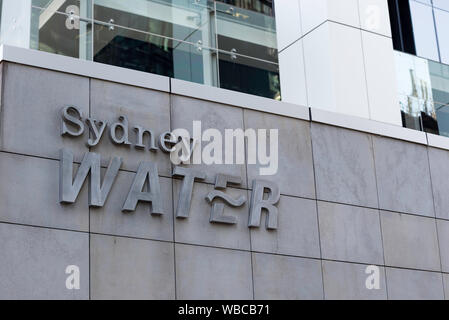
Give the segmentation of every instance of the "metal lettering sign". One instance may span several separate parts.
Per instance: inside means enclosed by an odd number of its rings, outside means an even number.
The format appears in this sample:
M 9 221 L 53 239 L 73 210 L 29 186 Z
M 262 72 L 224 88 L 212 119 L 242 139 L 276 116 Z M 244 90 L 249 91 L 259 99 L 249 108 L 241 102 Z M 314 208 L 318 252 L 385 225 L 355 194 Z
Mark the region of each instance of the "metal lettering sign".
M 101 155 L 91 152 L 86 153 L 74 177 L 73 174 L 73 154 L 69 149 L 60 149 L 59 192 L 59 202 L 66 204 L 71 204 L 75 203 L 83 185 L 88 179 L 89 191 L 89 207 L 99 207 L 104 206 L 121 167 L 123 160 L 117 157 L 112 158 L 101 182 Z M 68 106 L 63 108 L 61 115 L 61 135 L 68 137 L 79 137 L 84 134 L 86 123 L 89 137 L 86 143 L 87 148 L 98 145 L 107 130 L 112 142 L 117 145 L 132 146 L 129 136 L 129 125 L 128 118 L 124 115 L 120 115 L 117 122 L 110 124 L 105 121 L 89 118 L 84 119 L 79 109 L 74 106 Z M 164 215 L 164 211 L 157 164 L 145 161 L 140 164 L 128 191 L 126 199 L 121 209 L 124 214 L 135 211 L 139 202 L 151 203 L 152 215 Z M 278 210 L 277 205 L 280 200 L 280 190 L 277 184 L 269 181 L 255 179 L 253 183 L 253 188 L 251 198 L 249 202 L 250 208 L 248 227 L 253 228 L 260 228 L 262 212 L 266 212 L 265 227 L 269 230 L 276 230 L 278 226 Z M 225 215 L 224 210 L 226 206 L 235 208 L 240 207 L 247 203 L 246 192 L 240 196 L 235 198 L 227 194 L 226 190 L 229 185 L 240 186 L 243 178 L 222 174 L 216 174 L 214 190 L 205 195 L 205 200 L 211 205 L 209 223 L 233 225 L 237 223 L 237 219 L 233 216 Z M 176 165 L 171 176 L 182 179 L 175 216 L 179 219 L 189 219 L 193 189 L 195 181 L 203 181 L 207 178 L 207 174 L 201 171 Z M 179 145 L 186 142 L 171 132 L 163 132 L 157 138 L 152 131 L 136 125 L 133 129 L 137 136 L 134 145 L 136 149 L 147 149 L 152 152 L 160 150 L 165 153 L 177 152 L 181 149 Z M 144 135 L 148 135 L 148 146 L 144 145 Z

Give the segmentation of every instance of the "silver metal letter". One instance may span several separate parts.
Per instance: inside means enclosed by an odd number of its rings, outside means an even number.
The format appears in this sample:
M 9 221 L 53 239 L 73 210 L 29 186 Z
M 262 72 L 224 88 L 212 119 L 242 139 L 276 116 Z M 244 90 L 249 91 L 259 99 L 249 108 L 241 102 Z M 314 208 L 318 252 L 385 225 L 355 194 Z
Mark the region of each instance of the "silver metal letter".
M 110 132 L 110 136 L 113 142 L 114 143 L 118 145 L 122 144 L 125 145 L 130 145 L 131 143 L 129 142 L 128 135 L 129 134 L 128 129 L 128 120 L 126 116 L 120 116 L 119 118 L 119 122 L 117 122 L 111 125 Z M 119 129 L 120 128 L 122 132 L 122 134 L 121 138 L 117 138 L 117 129 Z
M 87 142 L 87 147 L 92 147 L 96 146 L 99 142 L 107 126 L 107 122 L 99 121 L 96 120 L 91 118 L 85 119 L 90 131 L 93 135 L 93 138 L 89 138 Z M 100 128 L 97 127 L 97 123 L 99 124 Z
M 171 132 L 163 132 L 159 137 L 159 146 L 162 151 L 166 153 L 169 153 L 175 150 L 174 146 L 177 142 L 177 140 Z
M 237 222 L 236 218 L 232 216 L 224 216 L 224 210 L 225 204 L 220 202 L 216 203 L 213 203 L 216 198 L 220 199 L 229 205 L 233 207 L 239 207 L 243 205 L 247 200 L 245 196 L 241 196 L 237 199 L 234 199 L 222 192 L 216 190 L 219 189 L 223 190 L 227 188 L 228 183 L 235 184 L 241 184 L 241 178 L 239 177 L 220 174 L 216 177 L 215 190 L 209 193 L 206 197 L 206 199 L 212 206 L 210 214 L 210 223 L 236 224 Z
M 183 181 L 179 195 L 176 213 L 176 218 L 188 218 L 190 211 L 193 187 L 195 180 L 203 180 L 206 178 L 206 174 L 197 170 L 190 169 L 181 167 L 174 167 L 173 177 L 183 177 Z
M 135 211 L 139 201 L 147 202 L 151 202 L 153 215 L 160 215 L 164 214 L 163 203 L 162 205 L 161 194 L 157 165 L 150 162 L 141 162 L 126 200 L 122 209 L 125 212 L 131 212 Z M 148 192 L 143 192 L 143 190 L 148 180 L 149 184 L 147 187 Z
M 267 210 L 267 215 L 265 220 L 266 224 L 266 229 L 271 230 L 276 230 L 278 227 L 278 210 L 275 205 L 279 202 L 280 198 L 280 190 L 277 184 L 268 181 L 260 180 L 254 180 L 253 185 L 253 190 L 251 198 L 250 209 L 250 213 L 248 227 L 260 227 L 261 214 L 263 209 Z M 269 191 L 268 199 L 264 200 L 264 196 L 265 190 Z
M 143 140 L 146 132 L 149 136 L 150 145 L 149 148 L 150 151 L 156 151 L 158 150 L 155 145 L 155 140 L 153 132 L 150 130 L 143 129 L 141 126 L 135 126 L 134 130 L 136 131 L 137 137 L 137 141 L 135 145 L 136 150 L 137 149 L 144 149 L 145 147 L 146 146 L 143 144 Z
M 84 132 L 84 124 L 81 119 L 82 118 L 82 114 L 80 110 L 76 107 L 74 106 L 65 106 L 62 110 L 62 121 L 61 134 L 62 136 L 67 135 L 73 136 L 76 137 L 81 136 Z M 66 121 L 72 126 L 74 126 L 78 128 L 76 131 L 70 130 L 68 126 L 67 125 Z M 75 116 L 71 115 L 70 113 L 74 113 L 77 115 Z
M 76 200 L 89 172 L 90 172 L 89 187 L 89 206 L 94 207 L 103 207 L 120 168 L 122 162 L 122 158 L 113 158 L 111 161 L 105 174 L 103 183 L 101 186 L 101 176 L 100 155 L 93 153 L 86 153 L 73 181 L 73 156 L 72 152 L 66 149 L 60 149 L 60 174 L 59 197 L 61 203 L 74 203 Z

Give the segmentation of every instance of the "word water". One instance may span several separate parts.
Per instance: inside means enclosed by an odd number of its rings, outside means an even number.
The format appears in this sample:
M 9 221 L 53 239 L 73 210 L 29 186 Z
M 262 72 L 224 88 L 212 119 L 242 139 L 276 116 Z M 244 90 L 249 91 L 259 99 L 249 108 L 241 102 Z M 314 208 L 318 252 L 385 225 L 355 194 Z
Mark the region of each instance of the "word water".
M 67 149 L 60 149 L 59 188 L 59 203 L 70 204 L 75 203 L 82 188 L 89 175 L 89 207 L 104 207 L 111 189 L 115 181 L 122 164 L 122 159 L 118 157 L 112 158 L 101 183 L 101 158 L 99 154 L 87 152 L 73 178 L 73 153 Z M 164 215 L 164 210 L 157 165 L 151 162 L 141 162 L 135 175 L 122 208 L 123 212 L 134 212 L 139 202 L 151 203 L 151 215 Z M 267 213 L 265 221 L 266 229 L 273 230 L 278 229 L 278 210 L 276 206 L 280 199 L 280 190 L 278 185 L 272 182 L 263 180 L 254 180 L 252 193 L 250 201 L 250 213 L 247 227 L 260 227 L 262 211 Z M 225 205 L 234 208 L 242 207 L 248 200 L 244 194 L 237 198 L 233 198 L 226 193 L 226 188 L 230 185 L 239 186 L 242 182 L 242 177 L 218 174 L 215 179 L 214 190 L 205 195 L 205 200 L 211 205 L 210 218 L 210 223 L 216 223 L 232 225 L 237 223 L 236 217 L 223 214 Z M 182 185 L 179 193 L 176 217 L 180 219 L 189 218 L 193 187 L 195 181 L 204 181 L 207 177 L 203 171 L 178 166 L 174 168 L 173 176 L 182 179 Z

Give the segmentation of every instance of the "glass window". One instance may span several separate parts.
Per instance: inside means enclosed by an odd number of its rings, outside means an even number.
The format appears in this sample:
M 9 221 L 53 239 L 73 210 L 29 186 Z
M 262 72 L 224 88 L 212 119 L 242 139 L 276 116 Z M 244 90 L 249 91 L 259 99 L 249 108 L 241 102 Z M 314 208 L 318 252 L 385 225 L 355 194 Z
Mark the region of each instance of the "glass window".
M 412 54 L 432 60 L 449 64 L 449 1 L 445 0 L 411 0 L 407 1 L 393 0 L 388 0 L 394 48 L 400 51 Z
M 113 27 L 96 23 L 94 30 L 94 61 L 151 73 L 199 83 L 205 83 L 205 70 L 206 64 L 204 60 L 212 56 L 210 50 L 192 44 L 135 30 L 114 26 Z
M 277 46 L 275 21 L 273 16 L 272 5 L 264 4 L 260 1 L 248 0 L 216 1 L 217 21 L 217 44 L 219 52 L 219 81 L 222 88 L 239 91 L 276 99 L 280 99 L 280 90 Z
M 435 102 L 436 115 L 437 117 L 440 134 L 449 137 L 449 66 L 431 61 L 429 64 L 429 68 L 432 85 L 433 98 Z
M 44 1 L 34 2 L 45 5 L 41 7 L 33 6 L 31 10 L 30 43 L 30 48 L 52 53 L 64 55 L 76 58 L 90 59 L 91 55 L 91 26 L 90 22 L 79 18 L 80 12 L 80 1 L 71 0 L 59 7 L 53 6 L 47 6 L 49 1 Z M 58 11 L 51 11 L 54 9 Z
M 413 129 L 434 133 L 438 133 L 437 116 L 436 116 L 432 90 L 432 83 L 430 75 L 428 60 L 404 53 L 396 52 L 396 59 L 397 76 L 399 92 L 399 98 L 404 126 Z
M 406 127 L 442 135 L 449 137 L 449 0 L 411 0 L 407 2 L 398 0 L 389 0 L 393 39 L 395 49 L 402 51 L 397 53 L 396 65 L 398 78 L 399 98 L 402 113 L 403 125 Z M 406 16 L 411 17 L 413 29 L 410 33 L 410 23 Z M 408 34 L 413 34 L 413 44 L 409 42 Z M 401 52 L 409 52 L 414 55 L 406 54 Z M 415 57 L 415 54 L 426 58 Z
M 438 38 L 441 60 L 441 62 L 449 64 L 449 12 L 443 11 L 444 10 L 435 9 L 435 18 Z
M 418 56 L 437 61 L 439 61 L 439 56 L 436 36 L 435 31 L 435 27 L 432 7 L 415 1 L 410 1 L 410 5 L 414 36 L 416 49 L 416 53 Z
M 10 14 L 5 17 L 14 17 L 17 11 L 21 13 L 21 19 L 18 23 L 24 27 L 11 32 L 15 25 L 2 26 L 2 39 L 3 43 L 84 59 L 224 88 L 271 98 L 280 99 L 280 93 L 275 19 L 272 0 L 89 0 L 32 0 L 28 2 L 13 0 L 0 0 L 2 15 L 5 11 Z

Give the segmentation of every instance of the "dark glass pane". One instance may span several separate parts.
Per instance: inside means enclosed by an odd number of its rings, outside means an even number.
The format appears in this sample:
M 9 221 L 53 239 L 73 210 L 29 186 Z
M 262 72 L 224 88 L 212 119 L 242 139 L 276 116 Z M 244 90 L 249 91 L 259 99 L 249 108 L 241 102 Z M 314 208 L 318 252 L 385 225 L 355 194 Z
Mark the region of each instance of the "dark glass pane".
M 422 111 L 421 116 L 423 131 L 425 132 L 434 134 L 438 135 L 439 133 L 439 131 L 438 122 L 436 118 L 428 115 Z
M 402 121 L 403 127 L 407 128 L 421 131 L 422 130 L 421 128 L 420 117 L 416 117 L 407 113 L 403 111 L 401 111 Z
M 278 65 L 244 57 L 220 53 L 219 58 L 220 87 L 223 88 L 275 99 L 280 99 L 280 86 Z
M 210 56 L 210 52 L 195 46 L 166 38 L 152 35 L 145 33 L 127 29 L 96 24 L 94 32 L 94 61 L 137 70 L 200 83 L 204 83 L 204 57 Z
M 391 27 L 392 34 L 393 44 L 394 49 L 400 51 L 404 51 L 403 42 L 402 44 L 401 25 L 399 15 L 399 9 L 397 5 L 397 1 L 395 0 L 388 0 L 389 12 Z
M 410 5 L 409 1 L 399 0 L 388 0 L 389 11 L 391 24 L 394 49 L 397 50 L 415 55 L 416 51 L 413 27 L 411 15 Z
M 447 104 L 442 104 L 436 103 L 436 108 L 439 130 L 439 134 L 444 136 L 449 137 L 449 105 Z
M 278 63 L 278 53 L 277 49 L 244 41 L 239 40 L 234 38 L 218 35 L 217 37 L 219 45 L 219 49 L 222 50 L 239 55 L 242 55 L 263 60 L 275 63 Z

